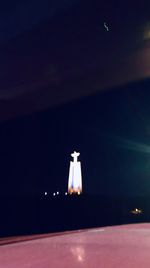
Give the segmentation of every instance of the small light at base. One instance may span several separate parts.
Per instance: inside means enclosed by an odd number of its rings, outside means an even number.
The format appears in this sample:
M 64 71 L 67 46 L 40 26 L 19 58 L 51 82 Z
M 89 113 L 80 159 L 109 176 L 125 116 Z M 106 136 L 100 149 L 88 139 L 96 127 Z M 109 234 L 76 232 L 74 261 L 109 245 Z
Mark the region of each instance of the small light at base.
M 59 194 L 58 190 L 56 194 L 59 195 Z
M 134 208 L 134 209 L 130 211 L 130 213 L 135 215 L 142 214 L 143 213 L 142 209 Z
M 53 193 L 53 196 L 57 195 L 55 194 L 57 193 Z
M 46 192 L 44 193 L 45 197 L 48 193 Z

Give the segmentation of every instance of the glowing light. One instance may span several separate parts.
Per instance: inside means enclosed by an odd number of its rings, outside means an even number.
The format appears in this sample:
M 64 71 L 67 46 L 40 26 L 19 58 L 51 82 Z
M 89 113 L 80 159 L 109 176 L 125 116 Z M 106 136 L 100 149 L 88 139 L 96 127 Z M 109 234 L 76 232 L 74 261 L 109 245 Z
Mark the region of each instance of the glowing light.
M 81 153 L 78 153 L 74 151 L 74 153 L 70 155 L 73 157 L 73 163 L 71 160 L 70 165 L 69 173 L 68 188 L 68 193 L 71 194 L 79 194 L 77 195 L 81 194 L 82 190 L 82 183 L 81 168 L 81 164 L 77 159 L 80 154 Z
M 104 26 L 107 31 L 109 31 L 109 27 L 107 26 L 106 22 L 104 22 Z
M 59 192 L 57 190 L 56 194 L 59 195 Z
M 57 193 L 53 193 L 53 196 L 57 195 L 55 194 Z
M 140 209 L 136 208 L 132 210 L 129 212 L 136 215 L 138 214 L 142 214 L 144 212 Z
M 65 192 L 65 196 L 66 195 L 69 193 Z
M 48 193 L 46 192 L 44 193 L 45 197 Z
M 131 150 L 144 153 L 150 154 L 150 146 L 146 144 L 142 143 L 137 143 L 139 142 L 132 141 L 128 139 L 125 139 L 119 136 L 113 136 L 115 137 L 109 136 L 108 137 L 108 138 L 113 139 L 118 143 L 118 145 L 125 149 L 130 150 Z

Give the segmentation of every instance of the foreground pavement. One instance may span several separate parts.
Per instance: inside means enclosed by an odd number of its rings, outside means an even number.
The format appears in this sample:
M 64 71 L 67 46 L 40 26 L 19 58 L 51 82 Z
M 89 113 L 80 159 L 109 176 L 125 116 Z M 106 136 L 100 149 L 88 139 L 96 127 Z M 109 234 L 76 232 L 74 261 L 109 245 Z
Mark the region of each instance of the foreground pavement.
M 118 226 L 90 229 L 81 231 L 52 234 L 32 236 L 8 239 L 2 239 L 0 242 L 0 268 L 38 268 L 59 267 L 64 268 L 69 267 L 74 268 L 78 267 L 89 268 L 135 268 L 150 268 L 150 224 L 133 224 L 131 225 Z

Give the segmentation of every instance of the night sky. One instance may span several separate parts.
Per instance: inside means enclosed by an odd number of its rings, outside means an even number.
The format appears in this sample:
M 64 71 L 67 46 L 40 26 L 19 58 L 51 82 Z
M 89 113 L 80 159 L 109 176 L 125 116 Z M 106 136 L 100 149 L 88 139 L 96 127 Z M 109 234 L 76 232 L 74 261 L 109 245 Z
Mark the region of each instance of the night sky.
M 8 40 L 15 37 L 20 34 L 21 34 L 26 31 L 33 28 L 42 21 L 43 21 L 50 18 L 59 13 L 59 14 L 74 4 L 74 2 L 78 2 L 78 0 L 74 0 L 70 1 L 66 0 L 59 1 L 61 0 L 50 0 L 52 1 L 45 0 L 41 1 L 31 0 L 26 0 L 28 1 L 23 0 L 21 1 L 17 0 L 13 1 L 7 0 L 5 2 L 0 4 L 0 9 L 1 7 L 0 14 L 1 14 L 0 21 L 1 26 L 0 39 L 1 43 L 5 43 Z
M 67 189 L 70 155 L 74 150 L 81 152 L 81 157 L 84 193 L 115 196 L 144 196 L 150 194 L 150 163 L 149 159 L 150 149 L 150 129 L 149 125 L 150 113 L 149 103 L 150 97 L 149 89 L 150 63 L 150 26 L 149 5 L 144 1 L 121 1 L 97 1 L 60 0 L 50 1 L 46 0 L 38 1 L 6 1 L 0 5 L 0 121 L 5 121 L 0 123 L 0 196 L 42 196 L 45 191 L 51 193 L 55 191 L 65 192 Z
M 105 1 L 66 0 L 48 1 L 49 0 L 15 1 L 11 2 L 7 0 L 5 4 L 1 4 L 0 13 L 0 59 L 0 120 L 4 120 L 10 118 L 15 117 L 21 114 L 27 114 L 73 100 L 85 96 L 95 94 L 95 92 L 133 81 L 147 78 L 150 74 L 150 64 L 149 60 L 150 56 L 150 26 L 149 5 L 147 1 L 113 1 L 109 0 Z
M 150 94 L 149 88 L 150 82 L 147 80 L 136 83 L 129 84 L 121 88 L 114 89 L 75 101 L 69 103 L 58 107 L 52 108 L 43 112 L 36 113 L 29 116 L 6 122 L 0 125 L 0 161 L 1 165 L 0 172 L 0 192 L 2 196 L 29 196 L 44 195 L 45 190 L 51 194 L 55 191 L 65 192 L 67 189 L 70 155 L 74 149 L 81 153 L 80 158 L 82 165 L 83 181 L 84 193 L 108 196 L 146 196 L 150 194 L 150 132 L 149 120 L 150 116 L 150 110 L 149 106 Z

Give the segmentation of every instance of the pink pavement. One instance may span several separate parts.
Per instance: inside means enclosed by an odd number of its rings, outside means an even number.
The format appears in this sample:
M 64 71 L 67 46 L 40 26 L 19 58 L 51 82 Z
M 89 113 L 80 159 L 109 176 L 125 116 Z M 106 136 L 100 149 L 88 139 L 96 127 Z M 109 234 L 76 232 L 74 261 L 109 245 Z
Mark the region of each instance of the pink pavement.
M 68 268 L 66 267 L 74 268 L 78 267 L 87 268 L 150 268 L 150 224 L 135 224 L 119 226 L 99 228 L 56 234 L 39 235 L 1 240 L 0 253 L 0 268 L 50 268 L 48 267 L 57 268 Z

